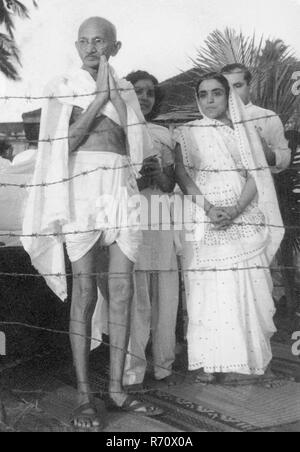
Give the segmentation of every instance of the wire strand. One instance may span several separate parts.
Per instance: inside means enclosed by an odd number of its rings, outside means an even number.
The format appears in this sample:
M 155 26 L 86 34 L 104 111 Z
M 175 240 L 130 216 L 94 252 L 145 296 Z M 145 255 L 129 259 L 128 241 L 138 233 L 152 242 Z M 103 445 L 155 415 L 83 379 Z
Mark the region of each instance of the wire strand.
M 49 328 L 41 327 L 21 322 L 0 322 L 1 327 L 21 327 L 37 331 L 41 331 L 54 334 L 64 335 L 69 337 L 73 336 L 98 343 L 99 344 L 122 352 L 126 354 L 126 356 L 130 356 L 139 360 L 145 364 L 149 364 L 153 367 L 169 371 L 169 369 L 157 364 L 152 360 L 142 358 L 132 353 L 127 349 L 115 346 L 102 339 L 94 338 L 83 334 Z M 173 369 L 173 374 L 182 380 L 177 383 L 167 384 L 164 385 L 165 388 L 169 386 L 180 386 L 187 383 L 189 381 L 189 377 L 186 371 L 178 371 Z M 88 391 L 92 395 L 101 394 L 102 396 L 106 394 L 122 394 L 125 392 L 105 390 L 105 387 L 109 379 L 110 382 L 120 382 L 116 380 L 103 377 L 104 388 L 97 391 Z M 139 394 L 146 394 L 155 391 L 155 388 L 146 388 L 144 389 L 137 390 L 132 393 Z M 16 392 L 23 394 L 37 394 L 37 391 L 24 391 L 16 390 Z M 203 382 L 194 378 L 193 385 L 199 385 L 203 386 Z M 82 384 L 89 384 L 89 382 L 76 382 Z M 264 382 L 269 378 L 263 377 Z M 40 392 L 45 393 L 42 389 Z M 254 370 L 261 370 L 259 369 L 251 369 Z M 270 378 L 272 381 L 274 378 Z
M 84 234 L 90 234 L 104 231 L 114 231 L 116 230 L 121 231 L 134 229 L 144 231 L 142 230 L 160 231 L 156 228 L 167 226 L 170 228 L 168 229 L 162 229 L 163 232 L 180 232 L 186 229 L 188 233 L 190 232 L 187 227 L 195 225 L 212 225 L 211 221 L 180 221 L 176 222 L 170 219 L 170 222 L 154 222 L 147 226 L 140 223 L 132 224 L 125 226 L 108 226 L 83 230 L 49 233 L 36 233 L 26 234 L 8 231 L 0 233 L 0 237 L 11 238 L 23 238 L 56 237 L 74 236 Z M 299 230 L 300 226 L 286 225 L 278 225 L 262 222 L 257 223 L 245 222 L 240 222 L 236 221 L 231 225 L 240 227 L 251 226 L 259 228 L 263 228 L 267 227 L 275 229 L 292 230 Z M 172 227 L 176 227 L 176 226 L 181 228 L 172 230 Z
M 41 278 L 54 277 L 58 278 L 71 277 L 75 279 L 100 276 L 119 277 L 134 275 L 137 273 L 151 274 L 155 275 L 159 274 L 174 273 L 184 274 L 193 273 L 207 273 L 230 272 L 235 272 L 255 270 L 269 270 L 279 273 L 285 270 L 294 271 L 299 270 L 300 265 L 288 266 L 282 266 L 272 267 L 255 265 L 257 266 L 233 267 L 223 268 L 219 267 L 211 268 L 203 268 L 183 270 L 178 269 L 160 270 L 134 270 L 131 272 L 114 272 L 104 271 L 100 272 L 78 273 L 47 273 L 43 274 L 37 273 L 22 273 L 0 272 L 0 277 L 23 278 Z
M 37 140 L 31 140 L 31 142 L 36 144 L 41 143 L 52 143 L 52 142 L 68 140 L 71 138 L 77 138 L 81 137 L 83 139 L 92 135 L 102 134 L 102 133 L 111 131 L 118 127 L 117 125 L 111 127 L 103 129 L 98 132 L 93 131 L 88 133 L 78 135 L 76 134 L 68 135 L 60 137 L 53 137 L 41 138 Z M 194 124 L 190 122 L 167 122 L 166 124 L 171 127 L 202 128 L 225 128 L 229 126 L 223 123 L 215 124 Z M 238 125 L 254 122 L 264 119 L 271 119 L 276 117 L 280 117 L 280 115 L 275 113 L 271 115 L 270 114 L 266 115 L 234 122 L 231 124 Z M 25 137 L 13 137 L 9 136 L 5 138 L 7 141 L 20 142 L 29 142 Z M 133 127 L 141 125 L 146 125 L 146 121 L 142 121 L 130 124 L 125 127 L 128 128 Z

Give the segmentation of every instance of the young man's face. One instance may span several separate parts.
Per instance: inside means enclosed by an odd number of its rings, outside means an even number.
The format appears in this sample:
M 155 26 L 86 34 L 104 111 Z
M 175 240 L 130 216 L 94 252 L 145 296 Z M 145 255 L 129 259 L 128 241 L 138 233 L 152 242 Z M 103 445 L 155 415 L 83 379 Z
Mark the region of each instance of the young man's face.
M 245 105 L 247 105 L 250 101 L 250 86 L 245 79 L 245 74 L 240 69 L 236 69 L 231 73 L 226 73 L 225 75 L 226 77 L 239 95 Z
M 93 69 L 97 69 L 99 66 L 101 56 L 105 55 L 107 59 L 117 54 L 120 47 L 120 43 L 116 42 L 114 31 L 106 24 L 96 20 L 91 20 L 81 27 L 79 31 L 78 41 L 76 42 L 76 46 L 81 59 L 85 67 Z

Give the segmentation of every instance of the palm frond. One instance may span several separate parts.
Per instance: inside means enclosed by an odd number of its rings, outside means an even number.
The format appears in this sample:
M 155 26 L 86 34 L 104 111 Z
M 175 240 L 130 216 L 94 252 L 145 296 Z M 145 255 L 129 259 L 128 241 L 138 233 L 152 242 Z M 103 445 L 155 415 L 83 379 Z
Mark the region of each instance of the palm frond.
M 219 71 L 228 64 L 236 62 L 242 63 L 250 67 L 256 67 L 262 44 L 262 40 L 257 48 L 255 41 L 255 34 L 251 38 L 243 36 L 242 32 L 238 33 L 234 30 L 227 27 L 224 32 L 216 30 L 211 33 L 205 41 L 204 45 L 200 48 L 197 54 L 196 59 L 192 60 L 196 66 L 205 71 Z
M 15 31 L 14 17 L 29 18 L 29 13 L 27 7 L 21 2 L 17 0 L 0 0 L 0 24 L 4 25 L 7 31 L 8 35 L 0 33 L 0 72 L 10 79 L 15 80 L 19 79 L 17 65 L 21 65 L 20 58 L 20 53 L 14 39 L 14 29 Z M 37 7 L 38 5 L 36 0 L 32 0 L 33 6 Z
M 2 22 L 5 26 L 10 36 L 13 37 L 15 28 L 14 19 L 14 15 L 24 18 L 29 18 L 28 10 L 26 6 L 20 2 L 16 0 L 0 0 L 0 25 Z
M 16 81 L 21 79 L 20 78 L 18 74 L 18 70 L 16 66 L 15 62 L 11 57 L 10 53 L 3 49 L 0 49 L 0 72 L 2 72 L 8 79 Z
M 21 2 L 17 0 L 0 0 L 0 24 L 4 24 L 9 35 L 12 37 L 14 36 L 15 25 L 14 22 L 14 17 L 16 16 L 27 19 L 29 18 L 29 12 L 27 7 Z M 34 5 L 37 9 L 38 5 L 36 0 L 32 0 L 33 7 Z
M 20 65 L 20 52 L 14 40 L 12 39 L 8 36 L 4 34 L 0 33 L 0 53 L 2 49 L 3 50 L 6 51 L 9 56 L 13 59 L 15 59 Z
M 11 38 L 12 37 L 13 37 L 14 28 L 15 28 L 13 19 L 12 15 L 8 12 L 4 5 L 3 0 L 0 0 L 0 24 L 4 24 L 5 27 Z

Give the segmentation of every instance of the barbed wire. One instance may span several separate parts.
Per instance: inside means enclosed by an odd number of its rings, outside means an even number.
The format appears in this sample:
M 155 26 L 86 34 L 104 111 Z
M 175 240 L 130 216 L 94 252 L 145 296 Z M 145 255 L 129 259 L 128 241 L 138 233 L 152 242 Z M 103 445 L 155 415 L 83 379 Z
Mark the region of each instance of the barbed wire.
M 67 331 L 62 331 L 54 329 L 41 327 L 20 322 L 0 322 L 1 326 L 13 327 L 17 326 L 46 332 L 55 334 L 68 335 L 73 335 L 97 342 L 108 347 L 112 347 L 146 363 L 150 362 L 131 353 L 127 350 L 114 346 L 103 340 Z M 130 274 L 143 273 L 158 275 L 156 274 L 175 272 L 180 274 L 200 272 L 226 272 L 231 271 L 235 272 L 253 270 L 269 270 L 270 266 L 251 266 L 247 267 L 217 268 L 190 269 L 188 270 L 180 269 L 158 270 L 135 270 Z M 69 273 L 29 274 L 31 273 L 10 273 L 0 272 L 0 277 L 14 277 L 12 278 L 29 277 L 37 278 L 46 277 L 71 277 L 75 278 L 103 276 L 119 276 L 128 275 L 128 272 L 119 272 Z M 141 166 L 142 161 L 140 164 L 130 164 L 117 167 L 100 166 L 92 170 L 82 172 L 70 177 L 48 183 L 32 184 L 22 184 L 0 183 L 0 187 L 18 187 L 24 189 L 36 187 L 43 187 L 66 183 L 82 176 L 86 176 L 101 170 L 114 170 L 136 166 Z M 0 97 L 0 100 L 8 101 L 11 100 L 41 100 L 62 99 L 94 96 L 105 91 L 97 91 L 89 94 L 66 96 L 6 96 Z M 85 231 L 76 231 L 63 233 L 41 234 L 32 234 L 28 235 L 12 233 L 0 234 L 0 237 L 31 237 L 35 238 L 42 237 L 55 237 L 80 234 L 86 233 L 99 232 L 98 228 Z M 240 226 L 251 226 L 290 229 L 299 230 L 300 226 L 283 226 L 260 223 L 248 223 L 242 222 L 233 224 Z M 61 141 L 71 138 L 80 137 L 84 138 L 91 135 L 96 135 L 95 131 L 84 135 L 70 135 L 66 137 L 42 139 L 31 141 L 35 143 Z M 245 171 L 245 169 L 200 169 L 186 165 L 186 168 L 202 172 L 213 173 L 241 171 Z M 225 125 L 209 125 L 191 124 L 170 122 L 169 126 L 198 127 L 228 127 Z M 234 125 L 281 116 L 282 115 L 273 114 L 232 123 Z M 300 266 L 295 265 L 293 266 L 282 266 L 270 267 L 273 272 L 281 272 L 284 270 L 298 270 Z M 250 169 L 246 170 L 250 172 L 268 170 L 270 166 Z M 18 138 L 8 137 L 7 141 L 27 142 L 27 140 Z M 134 392 L 143 394 L 153 391 L 153 388 L 136 391 Z M 185 373 L 174 371 L 172 372 L 179 377 L 186 377 Z M 150 361 L 152 365 L 163 370 L 169 370 Z M 102 390 L 93 393 L 111 394 L 111 392 Z M 145 125 L 145 122 L 128 125 L 130 126 Z M 300 168 L 291 167 L 289 170 L 298 171 Z M 161 227 L 165 223 L 160 223 L 156 225 Z M 199 222 L 187 223 L 190 224 L 197 224 Z M 200 222 L 206 224 L 210 224 L 210 222 Z M 96 134 L 105 132 L 105 129 Z M 108 132 L 114 128 L 106 129 Z M 122 89 L 118 91 L 128 91 Z M 117 325 L 125 327 L 127 325 Z M 176 222 L 171 224 L 175 226 Z
M 43 182 L 35 184 L 27 183 L 8 183 L 0 182 L 0 188 L 6 188 L 11 187 L 25 189 L 37 187 L 46 187 L 51 186 L 58 185 L 69 182 L 80 177 L 84 177 L 102 170 L 106 171 L 113 170 L 117 170 L 129 168 L 134 167 L 141 167 L 144 162 L 136 163 L 131 162 L 124 165 L 114 166 L 100 165 L 93 169 L 84 171 L 81 172 L 69 177 L 50 182 Z M 245 168 L 223 169 L 200 169 L 194 166 L 190 165 L 183 165 L 186 169 L 199 172 L 215 174 L 221 173 L 244 172 L 257 172 L 270 170 L 274 167 L 271 166 L 263 166 L 255 168 L 251 168 L 247 169 Z M 286 169 L 286 171 L 295 171 L 296 173 L 300 172 L 300 162 L 298 167 L 292 166 Z M 5 174 L 5 170 L 7 170 L 7 167 L 2 174 L 0 169 L 0 180 L 1 176 L 8 177 L 12 174 Z M 300 191 L 300 185 L 299 188 Z
M 113 88 L 115 89 L 103 90 L 97 90 L 89 93 L 81 94 L 76 94 L 76 93 L 68 95 L 55 95 L 54 93 L 42 96 L 22 95 L 16 96 L 12 95 L 0 96 L 0 100 L 8 101 L 11 100 L 24 100 L 29 101 L 44 100 L 67 99 L 74 99 L 78 98 L 91 97 L 101 94 L 109 93 L 112 91 L 124 92 L 131 91 L 135 91 L 134 88 Z
M 67 178 L 60 179 L 56 181 L 46 183 L 46 182 L 35 184 L 26 183 L 22 184 L 8 183 L 0 183 L 0 187 L 13 187 L 17 188 L 18 187 L 24 189 L 38 187 L 44 187 L 56 185 L 69 182 L 75 179 L 83 176 L 87 176 L 101 170 L 118 170 L 132 167 L 136 166 L 140 166 L 139 164 L 127 163 L 129 164 L 110 167 L 106 165 L 105 166 L 101 165 L 91 170 L 84 171 L 76 174 Z M 1 171 L 0 173 L 0 179 L 1 177 Z
M 18 95 L 4 95 L 0 96 L 0 100 L 8 101 L 9 100 L 23 100 L 30 101 L 60 99 L 71 99 L 94 96 L 98 94 L 104 94 L 112 91 L 125 92 L 131 91 L 135 92 L 136 91 L 134 86 L 126 88 L 120 87 L 109 89 L 92 91 L 89 93 L 82 94 L 56 95 L 53 93 L 46 95 L 34 95 L 30 94 Z M 183 72 L 177 75 L 178 77 L 186 75 L 189 79 L 189 80 L 175 82 L 167 80 L 160 83 L 159 86 L 163 88 L 166 86 L 169 88 L 183 86 L 190 89 L 196 89 L 196 79 L 189 74 L 193 73 L 199 79 L 209 71 L 198 66 L 193 68 L 187 72 Z M 290 67 L 294 69 L 292 76 L 289 81 L 293 87 L 300 79 L 300 75 L 298 78 L 294 77 L 298 72 L 300 74 L 300 70 L 299 63 L 284 63 L 284 68 Z M 252 70 L 256 72 L 265 74 L 268 69 L 276 66 L 282 62 L 267 63 L 264 67 L 252 66 L 247 66 L 247 70 Z M 231 75 L 233 71 L 225 72 L 220 70 L 218 72 L 224 75 Z M 242 70 L 235 70 L 233 74 L 243 74 L 246 72 Z M 68 77 L 67 73 L 62 79 Z
M 100 131 L 93 131 L 83 134 L 74 134 L 61 137 L 51 137 L 35 140 L 30 140 L 30 142 L 35 144 L 42 143 L 51 143 L 57 141 L 61 141 L 68 140 L 71 138 L 77 138 L 81 137 L 82 141 L 92 135 L 100 135 L 105 132 L 109 132 L 119 127 L 118 125 L 114 125 L 113 127 L 105 128 Z M 168 122 L 168 126 L 174 127 L 199 128 L 224 128 L 229 126 L 223 123 L 215 124 L 193 124 L 190 122 L 184 121 L 186 122 Z M 259 120 L 265 119 L 280 118 L 280 115 L 275 113 L 252 118 L 246 119 L 234 122 L 232 122 L 232 125 L 239 125 L 247 123 L 255 122 Z M 5 141 L 22 142 L 29 142 L 25 137 L 7 136 Z M 144 121 L 140 121 L 135 123 L 129 124 L 125 127 L 128 128 L 133 127 L 141 125 L 146 126 L 148 122 Z M 201 120 L 201 116 L 199 114 L 199 120 Z M 160 143 L 164 144 L 163 142 Z
M 59 330 L 51 328 L 47 328 L 29 324 L 22 322 L 10 322 L 0 321 L 0 326 L 17 327 L 22 327 L 27 328 L 32 330 L 41 331 L 54 334 L 65 335 L 69 337 L 73 336 L 91 341 L 110 348 L 126 353 L 126 355 L 140 360 L 145 363 L 149 363 L 150 361 L 140 357 L 130 352 L 126 349 L 115 346 L 105 340 L 69 331 Z M 163 366 L 155 364 L 155 367 L 159 368 L 162 370 L 170 370 Z M 121 325 L 110 322 L 108 323 L 116 326 L 120 326 L 126 328 L 130 325 Z M 104 391 L 104 393 L 118 394 L 121 392 L 113 391 Z M 137 391 L 140 393 L 146 393 L 152 391 L 149 389 Z M 95 392 L 91 392 L 91 394 L 98 394 L 99 391 Z M 178 375 L 184 376 L 184 374 L 178 373 Z M 109 380 L 113 382 L 118 380 Z M 175 370 L 173 373 L 177 373 Z
M 89 234 L 107 231 L 124 231 L 133 229 L 157 232 L 182 232 L 187 229 L 187 233 L 192 232 L 186 228 L 182 229 L 185 226 L 209 225 L 213 224 L 209 220 L 199 221 L 195 220 L 191 221 L 175 221 L 172 220 L 164 222 L 151 222 L 151 224 L 137 223 L 124 226 L 110 226 L 106 225 L 101 227 L 82 230 L 60 232 L 44 233 L 34 233 L 26 234 L 9 231 L 1 232 L 0 237 L 19 238 L 28 238 L 51 237 L 60 237 L 85 234 Z M 231 226 L 238 226 L 242 227 L 247 226 L 253 226 L 259 228 L 263 228 L 267 227 L 275 229 L 284 229 L 299 230 L 300 226 L 292 225 L 279 225 L 263 222 L 256 222 L 234 221 Z M 165 226 L 172 227 L 177 227 L 181 226 L 181 229 L 167 229 L 158 230 L 157 228 Z M 224 210 L 227 208 L 223 206 Z M 222 207 L 217 208 L 223 209 Z
M 206 268 L 206 267 L 195 269 L 180 269 L 158 270 L 143 270 L 135 269 L 130 272 L 116 272 L 104 271 L 98 272 L 62 273 L 22 273 L 4 272 L 0 272 L 0 277 L 27 278 L 45 278 L 50 277 L 61 278 L 63 277 L 77 279 L 90 277 L 105 276 L 114 277 L 133 276 L 137 273 L 154 275 L 176 273 L 182 274 L 197 273 L 203 273 L 235 272 L 255 270 L 270 270 L 275 273 L 279 273 L 285 270 L 293 271 L 299 269 L 300 265 L 286 266 L 280 266 L 274 267 L 259 265 L 252 265 L 254 266 L 234 267 L 218 267 Z
M 151 362 L 151 360 L 147 360 L 136 355 L 132 353 L 127 349 L 115 346 L 105 340 L 73 332 L 68 330 L 69 331 L 60 330 L 51 328 L 47 328 L 29 324 L 22 322 L 9 322 L 1 321 L 0 326 L 21 327 L 27 328 L 32 330 L 41 331 L 54 334 L 66 335 L 67 337 L 73 336 L 91 341 L 100 345 L 103 345 L 109 348 L 124 352 L 128 356 L 138 359 L 146 364 Z M 107 323 L 115 326 L 127 328 L 130 325 L 120 325 L 109 322 Z M 169 371 L 169 369 L 163 366 L 155 364 L 155 367 L 165 370 Z M 145 393 L 151 391 L 150 389 L 146 389 L 137 391 L 140 393 Z M 181 376 L 185 375 L 175 371 L 174 372 L 175 373 Z M 120 393 L 115 391 L 110 394 L 116 394 Z M 99 391 L 93 393 L 95 394 L 99 393 Z M 115 380 L 109 380 L 112 381 L 117 381 Z M 151 364 L 154 366 L 154 363 Z
M 145 364 L 149 364 L 154 368 L 170 372 L 170 369 L 155 363 L 153 359 L 149 359 L 142 358 L 132 353 L 127 349 L 115 346 L 109 342 L 107 342 L 103 339 L 96 338 L 79 333 L 74 332 L 42 327 L 21 322 L 5 322 L 1 321 L 0 326 L 13 327 L 21 327 L 37 331 L 54 334 L 64 335 L 69 337 L 72 336 L 92 341 L 100 345 L 120 351 L 133 358 L 137 359 Z M 181 379 L 180 381 L 169 384 L 164 382 L 164 388 L 171 387 L 180 386 L 187 383 L 191 377 L 184 371 L 179 371 L 173 368 L 172 375 Z M 101 394 L 103 396 L 107 394 L 123 394 L 123 391 L 110 391 L 102 388 L 96 391 L 90 391 L 91 395 Z M 145 394 L 153 392 L 156 388 L 154 387 L 138 389 L 130 392 L 134 394 Z M 107 376 L 103 375 L 102 379 L 103 383 L 108 381 L 112 382 L 120 382 L 117 380 L 111 379 Z M 193 385 L 199 385 L 203 386 L 204 382 L 192 377 Z M 259 378 L 265 382 L 274 380 L 274 377 L 263 376 Z M 31 394 L 36 393 L 36 391 L 17 391 L 23 394 Z M 80 381 L 81 384 L 89 384 L 89 382 Z M 124 327 L 129 327 L 129 325 L 121 325 Z M 45 394 L 48 391 L 41 391 Z M 256 371 L 261 369 L 252 369 Z
M 73 176 L 48 183 L 44 182 L 38 184 L 22 183 L 24 184 L 0 183 L 0 187 L 18 187 L 23 189 L 37 187 L 45 187 L 68 182 L 79 177 L 88 175 L 100 170 L 115 170 L 133 166 L 140 166 L 142 162 L 138 164 L 131 163 L 117 167 L 100 166 L 88 171 L 84 171 Z M 75 231 L 62 233 L 40 234 L 19 234 L 11 232 L 0 234 L 0 237 L 9 237 L 13 238 L 30 237 L 34 238 L 43 237 L 55 237 L 80 234 L 86 233 L 99 232 L 99 229 L 93 229 L 85 231 Z M 256 223 L 236 222 L 235 225 L 240 226 L 247 226 L 266 227 L 299 230 L 300 226 L 286 226 L 261 223 Z M 228 169 L 201 169 L 191 166 L 186 166 L 186 168 L 203 172 L 214 173 L 239 171 L 237 172 L 246 171 L 242 168 Z M 64 140 L 78 136 L 83 138 L 97 133 L 91 132 L 83 135 L 68 135 L 67 137 L 51 138 L 38 140 L 35 142 L 46 142 L 51 143 L 58 140 Z M 273 115 L 267 115 L 240 121 L 233 123 L 235 125 L 265 119 L 269 119 L 273 117 L 279 117 L 280 115 L 275 114 Z M 204 124 L 190 124 L 182 123 L 182 126 L 191 128 L 196 127 L 228 127 L 224 124 L 212 124 L 208 125 Z M 66 96 L 56 96 L 52 95 L 44 98 L 47 99 L 91 96 L 104 91 L 98 91 L 93 93 L 80 95 Z M 267 166 L 250 169 L 246 169 L 250 172 L 255 171 L 261 171 L 269 169 L 271 168 Z M 145 122 L 140 122 L 129 125 L 129 127 L 139 125 L 145 125 Z M 299 171 L 299 168 L 291 167 L 290 170 Z M 23 96 L 13 96 L 14 99 L 19 99 Z M 108 131 L 113 130 L 116 126 L 106 129 Z M 26 100 L 30 99 L 30 96 L 25 96 Z M 3 99 L 8 100 L 10 96 L 7 96 Z M 100 134 L 106 131 L 103 130 L 96 134 Z M 34 99 L 41 99 L 44 97 L 36 97 Z M 162 226 L 165 224 L 161 223 L 156 226 Z M 200 222 L 206 224 L 210 224 L 210 222 Z M 197 224 L 198 222 L 188 223 L 191 224 Z M 104 228 L 107 229 L 117 229 L 113 227 L 111 228 Z M 177 224 L 173 222 L 172 225 L 174 226 Z M 132 225 L 126 228 L 132 228 Z M 174 124 L 178 127 L 178 123 Z M 118 229 L 125 229 L 124 227 Z
M 134 167 L 141 167 L 144 162 L 136 163 L 131 162 L 125 165 L 113 166 L 101 165 L 91 170 L 83 171 L 67 178 L 60 179 L 56 181 L 48 182 L 43 182 L 35 184 L 27 183 L 18 184 L 16 183 L 6 183 L 0 182 L 0 187 L 13 187 L 17 188 L 18 187 L 24 189 L 38 187 L 44 187 L 56 185 L 69 182 L 73 180 L 82 176 L 86 176 L 102 170 L 117 170 Z M 255 168 L 250 168 L 248 169 L 244 168 L 222 169 L 200 169 L 194 166 L 190 165 L 184 165 L 185 168 L 189 170 L 206 173 L 217 173 L 248 172 L 256 172 L 269 170 L 273 168 L 273 166 L 263 166 Z M 298 166 L 292 166 L 286 169 L 286 171 L 291 171 L 300 172 L 300 162 Z M 4 172 L 0 172 L 0 176 L 8 177 L 12 174 L 5 174 L 5 170 L 8 168 L 5 168 Z
M 117 170 L 130 167 L 138 167 L 142 166 L 143 162 L 135 163 L 131 162 L 127 164 L 112 167 L 105 165 L 101 165 L 91 170 L 87 170 L 76 174 L 67 178 L 63 178 L 56 181 L 48 182 L 42 182 L 37 184 L 25 183 L 20 184 L 14 183 L 0 182 L 0 187 L 18 187 L 24 189 L 36 187 L 44 187 L 56 185 L 68 182 L 77 178 L 91 174 L 101 170 Z M 221 169 L 200 169 L 191 165 L 184 165 L 186 169 L 195 171 L 211 173 L 230 172 L 242 172 L 246 170 L 249 172 L 254 172 L 265 171 L 273 168 L 273 166 L 264 166 L 246 169 L 247 168 Z M 31 141 L 35 143 L 50 143 L 57 141 L 69 140 L 71 138 L 75 138 L 82 137 L 83 140 L 92 135 L 100 135 L 106 131 L 108 132 L 115 129 L 118 126 L 112 126 L 114 127 L 107 128 L 97 132 L 90 132 L 83 135 L 82 134 L 78 135 L 73 134 L 65 137 L 50 138 Z M 198 127 L 228 127 L 224 124 L 216 125 L 217 124 L 207 125 L 183 124 L 181 125 L 189 128 Z M 300 164 L 298 165 L 293 164 L 286 170 L 298 172 L 300 171 Z M 246 122 L 255 121 L 263 117 L 259 117 L 237 122 L 233 124 L 241 124 Z M 146 124 L 144 121 L 127 126 L 129 127 Z M 163 145 L 163 142 L 156 137 L 155 141 Z M 13 137 L 8 137 L 8 140 L 15 141 Z M 269 118 L 273 116 L 266 116 L 263 118 Z M 27 141 L 25 138 L 20 141 Z M 72 154 L 76 154 L 76 150 L 75 152 Z

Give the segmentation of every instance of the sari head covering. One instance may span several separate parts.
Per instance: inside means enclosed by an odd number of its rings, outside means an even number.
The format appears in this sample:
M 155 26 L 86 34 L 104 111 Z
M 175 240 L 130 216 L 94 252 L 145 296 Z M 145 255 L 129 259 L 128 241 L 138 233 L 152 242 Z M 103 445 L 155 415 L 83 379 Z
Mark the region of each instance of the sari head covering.
M 241 194 L 243 187 L 241 174 L 246 171 L 254 178 L 258 192 L 257 199 L 258 210 L 263 214 L 264 220 L 257 224 L 258 233 L 251 238 L 252 242 L 245 235 L 242 241 L 236 240 L 236 251 L 228 251 L 232 264 L 234 259 L 242 261 L 264 250 L 270 265 L 279 247 L 284 235 L 284 228 L 272 175 L 266 159 L 260 138 L 253 124 L 249 119 L 245 108 L 234 88 L 230 87 L 228 103 L 228 112 L 233 124 L 234 131 L 218 120 L 209 118 L 203 114 L 197 98 L 199 110 L 203 116 L 202 120 L 195 121 L 177 129 L 174 134 L 175 140 L 181 144 L 184 163 L 190 176 L 200 187 L 202 194 L 213 204 L 221 206 L 235 205 Z M 204 266 L 210 264 L 221 262 L 221 256 L 218 262 L 214 257 L 214 250 L 219 246 L 209 246 L 202 253 L 207 255 L 200 259 Z M 207 225 L 207 218 L 203 210 L 197 207 L 194 217 L 198 223 L 205 223 L 202 229 L 202 237 L 211 225 Z M 232 135 L 237 152 L 224 141 L 225 134 Z M 213 188 L 218 187 L 218 200 L 223 199 L 223 204 L 214 203 Z M 229 248 L 223 247 L 221 252 L 226 254 Z M 198 236 L 195 241 L 201 241 L 198 228 Z M 242 216 L 234 221 L 241 222 Z M 205 151 L 200 154 L 200 148 Z M 231 197 L 232 202 L 228 203 Z

